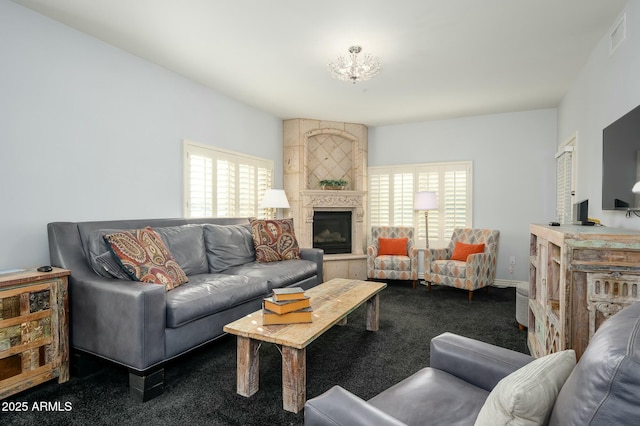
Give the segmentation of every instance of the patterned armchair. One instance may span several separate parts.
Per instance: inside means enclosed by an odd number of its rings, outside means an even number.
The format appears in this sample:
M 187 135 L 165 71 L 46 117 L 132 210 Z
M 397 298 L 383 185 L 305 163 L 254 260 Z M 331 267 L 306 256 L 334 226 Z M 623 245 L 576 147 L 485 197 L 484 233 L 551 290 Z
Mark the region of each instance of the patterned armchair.
M 416 287 L 418 263 L 418 248 L 415 247 L 414 238 L 414 227 L 375 226 L 371 228 L 371 237 L 370 244 L 367 248 L 367 277 L 371 279 L 412 280 L 414 289 Z M 400 238 L 407 238 L 406 255 L 392 255 L 380 254 L 379 238 L 395 239 Z
M 449 246 L 443 249 L 429 249 L 425 251 L 425 280 L 430 291 L 432 284 L 439 284 L 468 290 L 469 301 L 472 300 L 474 290 L 491 285 L 495 278 L 497 261 L 499 234 L 497 230 L 484 229 L 456 228 L 453 232 Z M 472 244 L 485 244 L 484 253 L 469 254 L 466 262 L 457 260 L 450 260 L 457 242 Z

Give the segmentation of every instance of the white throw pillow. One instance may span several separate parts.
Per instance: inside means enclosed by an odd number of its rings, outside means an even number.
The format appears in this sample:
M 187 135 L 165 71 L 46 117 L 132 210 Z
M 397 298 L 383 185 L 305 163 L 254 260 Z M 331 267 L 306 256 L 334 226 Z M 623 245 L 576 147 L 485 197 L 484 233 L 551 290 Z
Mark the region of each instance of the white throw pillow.
M 575 350 L 566 350 L 542 357 L 533 361 L 500 380 L 488 397 L 480 411 L 475 424 L 477 426 L 498 426 L 503 425 L 520 426 L 546 425 L 557 395 L 576 364 Z

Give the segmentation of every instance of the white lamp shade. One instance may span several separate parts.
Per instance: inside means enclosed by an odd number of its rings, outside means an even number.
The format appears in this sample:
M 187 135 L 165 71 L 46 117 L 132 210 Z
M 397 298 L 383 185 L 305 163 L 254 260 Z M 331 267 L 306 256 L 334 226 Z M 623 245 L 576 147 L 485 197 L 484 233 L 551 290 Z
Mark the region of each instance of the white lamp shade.
M 636 182 L 632 189 L 632 192 L 636 194 L 640 193 L 640 181 L 638 182 Z
M 290 206 L 284 190 L 280 189 L 267 189 L 259 205 L 259 208 L 290 208 Z
M 414 210 L 426 211 L 436 209 L 438 208 L 437 195 L 435 191 L 423 191 L 415 193 L 414 201 Z

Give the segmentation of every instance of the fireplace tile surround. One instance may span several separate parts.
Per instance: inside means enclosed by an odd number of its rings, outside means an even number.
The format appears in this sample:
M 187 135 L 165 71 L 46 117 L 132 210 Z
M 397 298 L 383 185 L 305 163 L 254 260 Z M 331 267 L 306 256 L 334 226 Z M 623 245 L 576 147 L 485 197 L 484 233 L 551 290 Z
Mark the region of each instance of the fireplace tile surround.
M 366 279 L 366 244 L 365 215 L 367 203 L 367 166 L 368 130 L 366 126 L 359 124 L 334 122 L 306 119 L 292 119 L 283 121 L 284 186 L 290 205 L 289 215 L 293 218 L 297 237 L 301 247 L 313 247 L 313 211 L 351 211 L 352 246 L 351 253 L 325 255 L 325 280 L 339 278 Z M 345 190 L 322 190 L 318 182 L 323 179 L 345 179 L 348 183 Z

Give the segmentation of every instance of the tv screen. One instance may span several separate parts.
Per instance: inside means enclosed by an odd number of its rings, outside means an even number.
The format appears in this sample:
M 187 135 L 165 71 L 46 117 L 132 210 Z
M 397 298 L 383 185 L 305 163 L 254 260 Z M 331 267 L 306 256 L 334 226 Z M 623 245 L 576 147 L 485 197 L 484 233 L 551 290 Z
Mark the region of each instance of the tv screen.
M 603 131 L 603 160 L 602 195 L 602 210 L 629 209 L 640 209 L 640 198 L 632 192 L 632 188 L 636 182 L 640 181 L 640 105 L 608 126 Z

